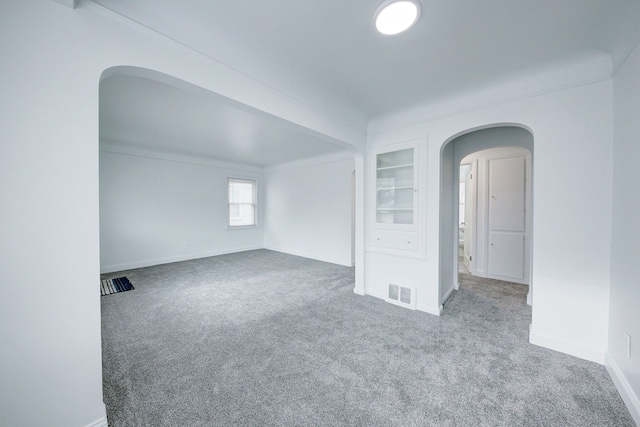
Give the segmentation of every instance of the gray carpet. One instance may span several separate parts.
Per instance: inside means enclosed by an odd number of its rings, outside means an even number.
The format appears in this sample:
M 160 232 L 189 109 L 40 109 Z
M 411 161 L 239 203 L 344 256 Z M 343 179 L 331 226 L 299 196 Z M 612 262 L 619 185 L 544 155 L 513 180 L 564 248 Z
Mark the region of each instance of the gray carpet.
M 525 302 L 526 286 L 464 277 L 461 289 L 450 298 L 441 317 L 397 307 L 374 298 L 354 295 L 354 269 L 261 250 L 114 273 L 103 278 L 126 275 L 137 289 L 102 298 L 104 393 L 110 426 L 562 426 L 635 426 L 603 366 L 527 344 L 530 309 Z

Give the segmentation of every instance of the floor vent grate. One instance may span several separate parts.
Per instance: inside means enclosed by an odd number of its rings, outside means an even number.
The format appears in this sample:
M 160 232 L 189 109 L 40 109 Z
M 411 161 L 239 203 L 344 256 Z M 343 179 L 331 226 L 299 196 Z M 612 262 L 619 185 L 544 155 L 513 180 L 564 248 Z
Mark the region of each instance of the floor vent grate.
M 415 309 L 415 287 L 395 282 L 390 282 L 388 285 L 388 290 L 387 301 L 394 304 L 413 309 Z

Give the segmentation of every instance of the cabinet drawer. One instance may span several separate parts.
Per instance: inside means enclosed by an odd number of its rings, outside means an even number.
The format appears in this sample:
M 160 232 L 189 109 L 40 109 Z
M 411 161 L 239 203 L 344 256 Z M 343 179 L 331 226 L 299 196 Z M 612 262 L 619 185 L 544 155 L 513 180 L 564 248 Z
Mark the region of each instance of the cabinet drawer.
M 418 234 L 415 232 L 405 232 L 397 231 L 379 230 L 373 229 L 371 232 L 371 246 L 393 249 L 412 251 L 418 251 Z

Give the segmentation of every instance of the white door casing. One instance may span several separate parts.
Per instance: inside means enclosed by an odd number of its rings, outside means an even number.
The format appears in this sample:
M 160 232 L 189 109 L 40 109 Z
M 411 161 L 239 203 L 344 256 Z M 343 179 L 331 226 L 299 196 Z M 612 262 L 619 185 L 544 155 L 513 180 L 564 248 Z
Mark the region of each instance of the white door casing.
M 465 176 L 465 213 L 464 236 L 464 254 L 463 261 L 466 268 L 470 272 L 474 270 L 472 267 L 473 260 L 472 255 L 474 251 L 472 249 L 475 242 L 474 236 L 475 232 L 475 216 L 477 208 L 476 204 L 477 196 L 477 160 L 474 160 L 470 165 L 470 167 Z

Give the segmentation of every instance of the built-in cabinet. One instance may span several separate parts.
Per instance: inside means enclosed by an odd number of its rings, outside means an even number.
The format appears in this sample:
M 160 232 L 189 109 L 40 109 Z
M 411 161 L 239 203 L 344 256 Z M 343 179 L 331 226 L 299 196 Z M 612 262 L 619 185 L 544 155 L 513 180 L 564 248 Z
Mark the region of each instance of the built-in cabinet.
M 413 225 L 416 194 L 415 181 L 415 174 L 416 168 L 414 164 L 415 150 L 413 147 L 390 152 L 384 152 L 376 154 L 376 224 L 407 225 Z
M 372 189 L 372 214 L 370 232 L 370 245 L 372 249 L 381 248 L 389 250 L 406 251 L 419 251 L 418 232 L 418 201 L 419 197 L 418 182 L 418 143 L 412 142 L 373 149 L 371 153 Z

